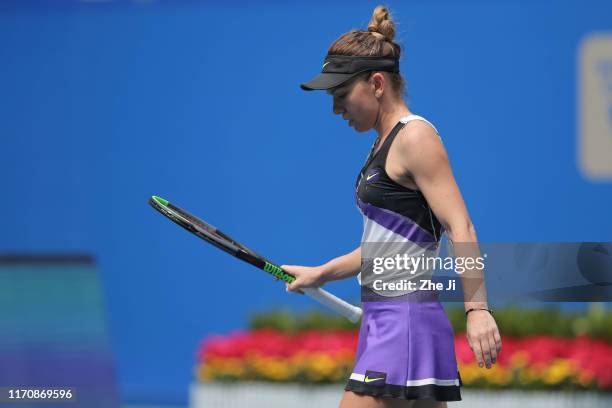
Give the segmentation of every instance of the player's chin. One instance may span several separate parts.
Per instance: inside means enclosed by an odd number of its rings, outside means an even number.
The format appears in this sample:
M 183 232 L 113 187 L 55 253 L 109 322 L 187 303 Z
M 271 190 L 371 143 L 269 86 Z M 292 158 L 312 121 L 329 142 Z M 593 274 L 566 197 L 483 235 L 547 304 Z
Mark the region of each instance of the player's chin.
M 353 126 L 356 132 L 361 133 L 368 131 L 371 128 L 369 127 L 354 123 Z

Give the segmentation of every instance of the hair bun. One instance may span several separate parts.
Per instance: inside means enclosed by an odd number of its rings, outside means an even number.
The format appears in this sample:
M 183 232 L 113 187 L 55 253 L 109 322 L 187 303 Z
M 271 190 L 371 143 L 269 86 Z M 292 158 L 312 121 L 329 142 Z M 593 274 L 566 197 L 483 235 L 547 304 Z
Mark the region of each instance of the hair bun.
M 368 25 L 368 31 L 379 34 L 385 37 L 387 40 L 392 41 L 395 36 L 395 24 L 393 21 L 389 11 L 385 6 L 379 5 L 374 9 L 372 17 Z

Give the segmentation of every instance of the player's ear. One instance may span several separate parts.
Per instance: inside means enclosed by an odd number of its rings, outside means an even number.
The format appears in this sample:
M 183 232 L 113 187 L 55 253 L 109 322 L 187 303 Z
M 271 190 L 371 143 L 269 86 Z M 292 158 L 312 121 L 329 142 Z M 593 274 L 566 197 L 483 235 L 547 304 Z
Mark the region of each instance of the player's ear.
M 384 92 L 385 82 L 385 78 L 383 74 L 379 72 L 373 72 L 368 81 L 371 85 L 375 97 L 378 98 L 382 97 L 382 96 Z

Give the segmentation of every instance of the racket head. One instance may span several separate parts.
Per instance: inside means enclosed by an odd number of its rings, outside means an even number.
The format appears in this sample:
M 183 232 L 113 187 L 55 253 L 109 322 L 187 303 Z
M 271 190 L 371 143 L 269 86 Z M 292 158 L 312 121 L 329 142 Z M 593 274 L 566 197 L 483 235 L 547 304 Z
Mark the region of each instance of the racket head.
M 290 283 L 294 281 L 295 277 L 285 272 L 278 266 L 273 264 L 236 241 L 213 226 L 182 209 L 157 196 L 152 196 L 149 200 L 149 204 L 160 213 L 178 225 L 222 250 L 266 271 L 281 280 Z M 355 307 L 319 288 L 305 288 L 305 293 L 321 303 L 346 316 L 354 322 L 358 320 L 361 315 L 361 309 Z
M 226 252 L 236 256 L 239 251 L 243 251 L 255 257 L 261 258 L 261 257 L 212 225 L 195 216 L 183 209 L 158 196 L 152 196 L 149 200 L 149 204 L 161 214 L 186 230 Z

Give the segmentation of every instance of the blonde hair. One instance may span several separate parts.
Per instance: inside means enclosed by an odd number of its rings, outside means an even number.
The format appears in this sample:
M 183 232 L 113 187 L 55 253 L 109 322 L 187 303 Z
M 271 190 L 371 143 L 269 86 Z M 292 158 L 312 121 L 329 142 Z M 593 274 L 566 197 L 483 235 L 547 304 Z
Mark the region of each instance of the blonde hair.
M 360 29 L 354 29 L 340 36 L 329 48 L 327 54 L 332 55 L 363 56 L 372 56 L 387 57 L 399 59 L 401 54 L 401 49 L 400 45 L 393 41 L 396 33 L 396 26 L 389 11 L 385 6 L 379 5 L 374 10 L 370 21 L 366 30 Z M 395 73 L 385 72 L 384 74 L 388 76 L 391 83 L 391 87 L 400 98 L 405 92 L 405 82 L 400 73 Z M 371 72 L 367 74 L 368 79 Z

